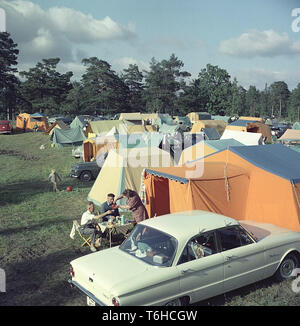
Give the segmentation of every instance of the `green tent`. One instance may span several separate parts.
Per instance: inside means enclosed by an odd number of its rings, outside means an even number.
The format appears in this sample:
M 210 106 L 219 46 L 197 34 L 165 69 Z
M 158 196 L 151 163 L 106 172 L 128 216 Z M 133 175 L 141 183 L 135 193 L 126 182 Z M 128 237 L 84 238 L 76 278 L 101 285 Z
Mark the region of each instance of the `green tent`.
M 53 143 L 55 147 L 64 147 L 69 145 L 73 145 L 77 146 L 81 145 L 86 138 L 80 126 L 79 126 L 65 130 L 60 129 L 58 128 L 54 128 L 52 139 Z
M 99 135 L 105 133 L 105 134 L 109 132 L 114 126 L 119 133 L 119 129 L 118 131 L 120 125 L 124 125 L 124 121 L 120 120 L 101 120 L 99 121 L 90 121 L 88 126 L 87 128 L 87 132 L 89 133 L 93 133 L 97 135 Z
M 79 126 L 81 129 L 87 126 L 88 124 L 84 119 L 84 117 L 82 116 L 76 116 L 70 125 L 70 128 L 74 128 Z
M 300 130 L 300 123 L 299 122 L 295 122 L 293 125 L 292 129 Z

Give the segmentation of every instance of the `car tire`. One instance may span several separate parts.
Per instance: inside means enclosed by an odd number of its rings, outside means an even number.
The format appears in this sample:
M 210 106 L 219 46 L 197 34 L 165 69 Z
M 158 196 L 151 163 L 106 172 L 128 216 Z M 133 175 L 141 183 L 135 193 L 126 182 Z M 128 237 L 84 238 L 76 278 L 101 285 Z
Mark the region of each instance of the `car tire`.
M 83 171 L 80 175 L 80 180 L 86 182 L 91 181 L 92 177 L 92 175 L 90 171 Z
M 275 274 L 275 278 L 279 281 L 282 281 L 287 279 L 291 277 L 292 275 L 293 270 L 298 267 L 299 263 L 296 255 L 292 253 L 290 253 L 285 257 L 279 266 Z
M 184 306 L 188 305 L 189 300 L 188 297 L 184 297 L 182 298 L 178 298 L 166 303 L 164 306 Z

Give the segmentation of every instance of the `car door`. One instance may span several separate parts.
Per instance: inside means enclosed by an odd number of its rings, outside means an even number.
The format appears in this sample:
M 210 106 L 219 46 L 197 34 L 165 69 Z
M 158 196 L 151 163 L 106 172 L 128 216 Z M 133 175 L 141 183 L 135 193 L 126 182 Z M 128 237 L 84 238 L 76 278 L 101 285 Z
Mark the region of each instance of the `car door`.
M 224 259 L 223 254 L 218 252 L 215 232 L 208 232 L 194 237 L 190 239 L 185 247 L 179 260 L 177 266 L 180 276 L 180 291 L 182 295 L 189 295 L 191 299 L 191 302 L 196 302 L 223 293 L 223 289 Z M 203 236 L 207 239 L 206 246 L 203 245 L 201 238 Z M 201 255 L 197 255 L 197 247 L 202 246 L 200 253 Z M 195 249 L 195 243 L 197 244 Z
M 217 231 L 218 236 L 219 246 L 221 248 L 224 259 L 224 292 L 226 292 L 255 282 L 264 278 L 264 268 L 265 262 L 264 251 L 264 247 L 253 239 L 242 227 L 237 226 L 223 228 Z

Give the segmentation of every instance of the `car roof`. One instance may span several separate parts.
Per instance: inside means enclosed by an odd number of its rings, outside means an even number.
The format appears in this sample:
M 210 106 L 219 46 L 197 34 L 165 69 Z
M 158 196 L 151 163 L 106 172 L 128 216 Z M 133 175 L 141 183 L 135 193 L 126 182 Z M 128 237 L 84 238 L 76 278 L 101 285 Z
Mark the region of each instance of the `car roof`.
M 145 220 L 139 223 L 145 225 L 155 228 L 172 236 L 178 239 L 189 236 L 191 237 L 196 234 L 201 232 L 205 232 L 231 225 L 239 225 L 239 222 L 232 218 L 223 215 L 205 211 L 199 210 L 195 210 L 191 211 L 187 211 L 169 214 L 160 216 Z

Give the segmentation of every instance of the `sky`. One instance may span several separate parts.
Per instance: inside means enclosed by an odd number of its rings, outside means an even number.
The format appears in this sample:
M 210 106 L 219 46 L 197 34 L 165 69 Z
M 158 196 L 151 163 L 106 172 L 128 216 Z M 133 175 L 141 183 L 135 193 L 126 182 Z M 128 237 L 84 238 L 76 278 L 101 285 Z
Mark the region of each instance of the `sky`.
M 86 67 L 81 64 L 81 59 L 95 56 L 108 62 L 118 74 L 130 64 L 137 64 L 140 70 L 148 70 L 152 57 L 159 61 L 167 59 L 173 54 L 184 63 L 183 70 L 190 72 L 193 78 L 197 78 L 200 71 L 210 64 L 226 69 L 233 81 L 235 77 L 240 85 L 247 89 L 252 85 L 260 89 L 276 81 L 286 81 L 290 90 L 294 89 L 300 81 L 300 0 L 158 0 L 0 0 L 0 6 L 5 12 L 5 27 L 20 50 L 18 61 L 18 71 L 27 70 L 34 66 L 44 58 L 58 57 L 62 59 L 57 69 L 62 72 L 73 71 L 75 79 L 79 80 Z M 0 29 L 4 20 L 0 10 Z

